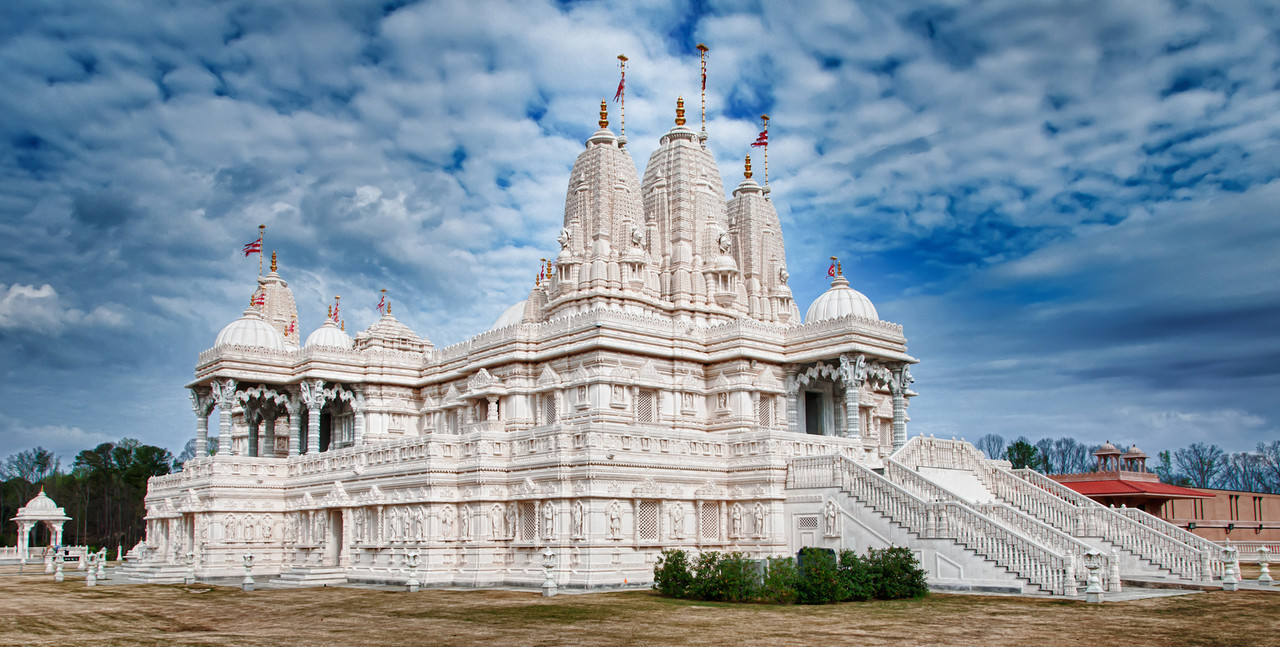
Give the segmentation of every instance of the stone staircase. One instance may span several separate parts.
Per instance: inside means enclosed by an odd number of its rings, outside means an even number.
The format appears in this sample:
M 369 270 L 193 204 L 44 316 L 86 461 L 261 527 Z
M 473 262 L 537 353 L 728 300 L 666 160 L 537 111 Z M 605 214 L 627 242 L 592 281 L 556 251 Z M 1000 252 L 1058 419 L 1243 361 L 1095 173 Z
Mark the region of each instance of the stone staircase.
M 161 584 L 179 584 L 184 582 L 188 571 L 187 566 L 179 564 L 170 564 L 158 562 L 128 561 L 116 567 L 114 577 L 131 582 Z
M 979 487 L 991 497 L 992 503 L 1001 506 L 997 514 L 1008 523 L 1026 529 L 1026 519 L 1032 519 L 1101 552 L 1118 557 L 1121 577 L 1164 578 L 1186 582 L 1207 582 L 1222 575 L 1221 549 L 1211 542 L 1139 510 L 1126 508 L 1117 509 L 1104 506 L 1032 470 L 1010 470 L 993 461 L 988 461 L 978 449 L 963 441 L 916 437 L 887 460 L 887 473 L 900 479 L 911 473 L 922 479 L 969 483 L 967 491 L 974 491 Z M 1080 544 L 1075 544 L 1073 553 L 1078 557 Z
M 340 567 L 298 566 L 284 568 L 277 577 L 270 579 L 269 583 L 276 586 L 300 588 L 309 587 L 331 586 L 348 583 L 344 568 Z

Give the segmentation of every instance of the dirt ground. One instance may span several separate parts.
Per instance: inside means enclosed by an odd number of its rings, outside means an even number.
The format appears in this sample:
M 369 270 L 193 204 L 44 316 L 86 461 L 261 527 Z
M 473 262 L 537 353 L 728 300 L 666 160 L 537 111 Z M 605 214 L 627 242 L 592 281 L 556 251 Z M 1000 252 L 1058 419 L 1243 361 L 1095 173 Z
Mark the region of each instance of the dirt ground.
M 816 607 L 721 604 L 664 599 L 649 591 L 569 595 L 546 598 L 525 592 L 425 590 L 415 594 L 344 587 L 244 592 L 232 587 L 164 585 L 86 587 L 81 579 L 54 584 L 49 576 L 0 573 L 0 644 L 7 645 L 430 645 L 505 644 L 516 645 L 926 645 L 1280 645 L 1280 594 L 1248 591 L 1217 592 L 1095 605 L 1059 600 L 934 594 L 923 600 L 855 603 Z

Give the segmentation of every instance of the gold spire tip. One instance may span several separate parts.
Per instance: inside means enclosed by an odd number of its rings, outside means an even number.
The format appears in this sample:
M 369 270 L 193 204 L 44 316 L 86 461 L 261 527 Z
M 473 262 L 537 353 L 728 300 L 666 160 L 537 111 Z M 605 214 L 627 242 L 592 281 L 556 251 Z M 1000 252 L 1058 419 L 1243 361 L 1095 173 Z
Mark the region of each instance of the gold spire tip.
M 600 119 L 598 123 L 600 128 L 607 128 L 609 121 L 608 123 L 607 101 L 602 99 L 600 107 Z
M 678 97 L 675 124 L 678 126 L 682 126 L 686 124 L 684 102 L 682 97 Z
M 272 258 L 270 268 L 271 272 L 274 273 L 277 271 L 277 256 L 276 251 L 273 250 L 272 254 Z
M 751 179 L 753 174 L 752 171 L 751 159 L 750 155 L 746 155 L 745 160 L 744 179 Z

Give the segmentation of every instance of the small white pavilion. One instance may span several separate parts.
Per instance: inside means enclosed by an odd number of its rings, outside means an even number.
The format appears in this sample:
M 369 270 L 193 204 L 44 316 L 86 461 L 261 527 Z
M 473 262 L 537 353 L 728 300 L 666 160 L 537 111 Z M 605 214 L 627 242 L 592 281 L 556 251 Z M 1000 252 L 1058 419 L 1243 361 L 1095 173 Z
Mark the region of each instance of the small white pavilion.
M 54 501 L 45 494 L 43 489 L 24 506 L 20 508 L 16 516 L 10 519 L 19 525 L 17 551 L 19 559 L 28 559 L 30 555 L 30 532 L 40 523 L 44 523 L 50 532 L 50 545 L 54 546 L 62 544 L 62 534 L 65 521 L 70 520 L 63 508 L 58 506 Z

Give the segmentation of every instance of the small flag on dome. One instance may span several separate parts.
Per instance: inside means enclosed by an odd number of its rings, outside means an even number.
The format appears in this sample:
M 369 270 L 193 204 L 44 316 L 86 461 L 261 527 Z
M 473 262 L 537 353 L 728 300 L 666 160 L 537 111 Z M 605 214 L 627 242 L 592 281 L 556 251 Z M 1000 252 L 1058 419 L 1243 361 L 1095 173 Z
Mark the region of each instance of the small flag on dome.
M 625 69 L 624 67 L 620 81 L 615 94 L 614 102 L 618 102 L 622 96 L 624 90 L 625 82 Z
M 255 295 L 252 300 L 253 305 L 258 306 L 265 306 L 265 293 L 263 292 Z
M 339 322 L 339 315 L 340 309 L 339 304 L 340 300 L 340 296 L 335 296 L 335 303 L 332 310 L 331 317 L 334 322 L 337 323 Z
M 751 144 L 752 147 L 759 147 L 768 145 L 768 132 L 766 128 L 760 132 L 756 141 Z
M 256 253 L 261 254 L 262 250 L 262 238 L 260 235 L 259 238 L 251 242 L 244 245 L 243 248 L 244 255 L 247 257 L 252 254 Z
M 837 273 L 837 257 L 831 257 L 832 261 L 827 273 L 828 277 L 835 277 Z
M 286 336 L 292 336 L 296 330 L 296 325 L 297 321 L 295 317 L 290 322 L 290 323 L 286 330 Z
M 382 292 L 381 298 L 378 304 L 377 303 L 377 308 L 380 313 L 382 312 L 386 305 L 386 290 L 384 289 L 380 292 Z

